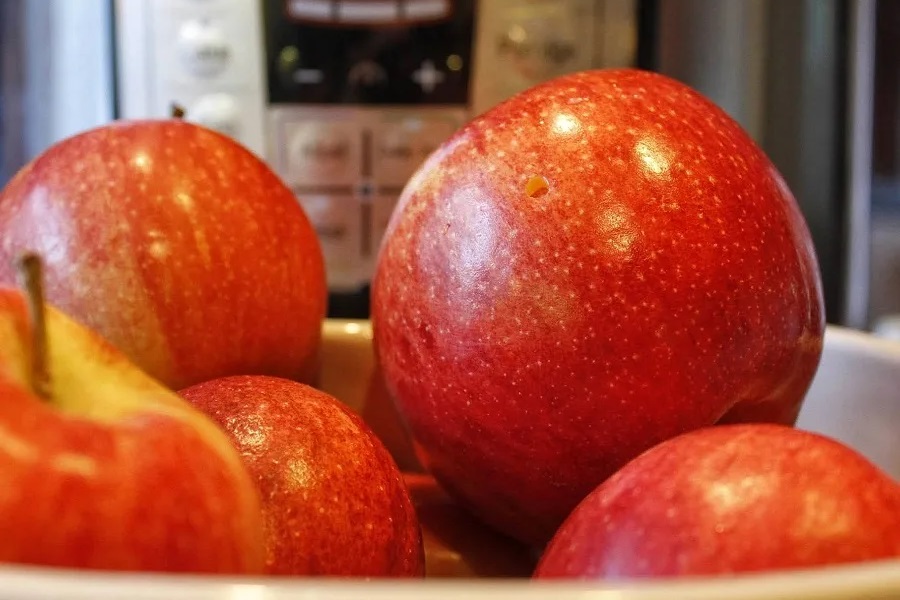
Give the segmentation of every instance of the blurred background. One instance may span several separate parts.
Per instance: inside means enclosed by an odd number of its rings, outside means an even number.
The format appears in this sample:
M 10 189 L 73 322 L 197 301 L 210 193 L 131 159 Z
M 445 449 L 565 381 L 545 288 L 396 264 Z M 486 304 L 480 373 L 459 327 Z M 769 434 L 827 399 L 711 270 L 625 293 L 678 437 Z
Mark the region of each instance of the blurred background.
M 514 93 L 557 74 L 594 67 L 635 66 L 667 73 L 702 91 L 738 120 L 771 156 L 796 195 L 812 230 L 821 266 L 829 321 L 900 338 L 900 261 L 900 60 L 900 2 L 891 0 L 0 0 L 0 186 L 31 158 L 57 140 L 113 119 L 167 115 L 174 101 L 186 107 L 189 118 L 232 135 L 271 164 L 294 190 L 319 231 L 328 268 L 332 316 L 365 317 L 368 313 L 368 284 L 382 230 L 405 180 L 428 153 L 466 119 Z

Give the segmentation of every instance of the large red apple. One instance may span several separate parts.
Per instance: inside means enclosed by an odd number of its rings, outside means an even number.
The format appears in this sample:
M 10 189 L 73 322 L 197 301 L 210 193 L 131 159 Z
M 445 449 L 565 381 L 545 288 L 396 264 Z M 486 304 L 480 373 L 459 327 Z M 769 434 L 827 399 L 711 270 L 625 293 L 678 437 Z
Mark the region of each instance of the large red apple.
M 522 540 L 543 544 L 580 500 L 627 461 L 657 443 L 685 431 L 716 423 L 750 421 L 793 423 L 820 358 L 824 325 L 823 304 L 817 263 L 807 226 L 789 189 L 768 158 L 727 114 L 687 87 L 659 74 L 627 69 L 580 72 L 532 88 L 491 109 L 462 128 L 427 160 L 405 188 L 383 240 L 373 284 L 372 309 L 375 347 L 388 384 L 433 474 L 458 500 L 490 524 Z
M 232 376 L 204 382 L 180 391 L 181 395 L 210 416 L 228 432 L 256 481 L 262 499 L 267 535 L 267 573 L 277 575 L 371 576 L 415 577 L 424 575 L 423 548 L 419 524 L 401 473 L 389 453 L 360 417 L 329 394 L 290 380 L 265 376 Z
M 110 570 L 261 574 L 264 566 L 263 528 L 259 499 L 253 482 L 228 437 L 208 418 L 142 371 L 102 338 L 49 305 L 44 308 L 33 293 L 30 305 L 16 289 L 0 288 L 0 562 Z
M 714 575 L 810 567 L 900 557 L 900 486 L 856 451 L 827 437 L 780 425 L 746 424 L 705 428 L 668 440 L 639 456 L 592 492 L 572 513 L 549 544 L 535 573 L 536 578 L 593 578 L 616 579 L 645 577 Z
M 227 374 L 263 373 L 310 381 L 315 370 L 326 297 L 323 259 L 315 232 L 291 191 L 259 158 L 224 135 L 178 119 L 116 122 L 72 137 L 53 146 L 20 171 L 0 194 L 0 282 L 13 283 L 11 259 L 24 250 L 38 251 L 46 259 L 47 299 L 109 340 L 147 372 L 173 389 Z

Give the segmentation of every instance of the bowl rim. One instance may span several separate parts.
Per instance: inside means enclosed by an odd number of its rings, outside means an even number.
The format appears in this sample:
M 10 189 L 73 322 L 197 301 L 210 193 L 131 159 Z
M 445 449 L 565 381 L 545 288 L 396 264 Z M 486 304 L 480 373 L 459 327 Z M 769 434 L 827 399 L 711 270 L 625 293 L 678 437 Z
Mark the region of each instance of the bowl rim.
M 99 600 L 127 597 L 136 599 L 183 598 L 187 600 L 225 599 L 232 600 L 286 600 L 293 597 L 311 600 L 367 600 L 410 599 L 448 600 L 464 596 L 473 600 L 532 600 L 552 598 L 560 600 L 658 600 L 682 598 L 686 600 L 758 600 L 762 599 L 837 600 L 846 598 L 895 599 L 900 596 L 900 558 L 834 566 L 738 574 L 730 576 L 666 578 L 612 582 L 460 579 L 402 580 L 299 577 L 253 577 L 83 571 L 35 566 L 0 565 L 0 598 L 33 599 L 58 598 L 89 598 Z

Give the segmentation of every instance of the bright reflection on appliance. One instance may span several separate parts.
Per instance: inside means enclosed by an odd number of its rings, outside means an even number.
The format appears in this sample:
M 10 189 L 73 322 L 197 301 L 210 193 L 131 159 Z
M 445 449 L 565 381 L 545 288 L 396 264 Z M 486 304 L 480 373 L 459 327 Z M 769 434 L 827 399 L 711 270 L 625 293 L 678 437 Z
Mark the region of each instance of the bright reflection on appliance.
M 552 128 L 555 133 L 562 134 L 569 134 L 575 132 L 580 126 L 579 120 L 570 114 L 560 113 L 554 117 Z
M 144 173 L 148 172 L 151 166 L 152 162 L 149 156 L 146 152 L 138 151 L 132 158 L 131 162 L 133 166 Z
M 670 162 L 664 150 L 658 142 L 649 138 L 643 138 L 635 144 L 634 151 L 646 168 L 646 172 L 656 175 L 662 175 L 668 173 L 670 166 Z

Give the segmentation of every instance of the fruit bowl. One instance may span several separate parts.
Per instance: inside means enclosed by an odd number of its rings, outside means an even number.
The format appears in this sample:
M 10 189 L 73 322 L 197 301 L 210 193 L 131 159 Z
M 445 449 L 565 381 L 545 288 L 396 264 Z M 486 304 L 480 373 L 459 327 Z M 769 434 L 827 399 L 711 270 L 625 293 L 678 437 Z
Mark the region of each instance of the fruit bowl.
M 533 583 L 526 580 L 465 579 L 433 579 L 422 582 L 344 581 L 317 579 L 263 579 L 94 573 L 27 567 L 0 567 L 0 600 L 144 599 L 223 600 L 286 600 L 293 597 L 314 600 L 412 599 L 439 600 L 463 596 L 471 599 L 646 600 L 667 598 L 752 600 L 773 599 L 791 600 L 900 599 L 900 560 L 890 560 L 824 569 L 747 575 L 732 578 L 664 580 L 613 584 L 559 583 Z M 841 327 L 827 327 L 824 354 L 797 426 L 827 434 L 858 449 L 895 478 L 900 478 L 900 400 L 895 392 L 900 386 L 900 344 Z M 376 372 L 371 349 L 371 327 L 367 321 L 329 320 L 325 324 L 319 387 L 333 394 L 363 415 L 393 453 L 399 465 L 408 472 L 419 468 L 409 441 Z

